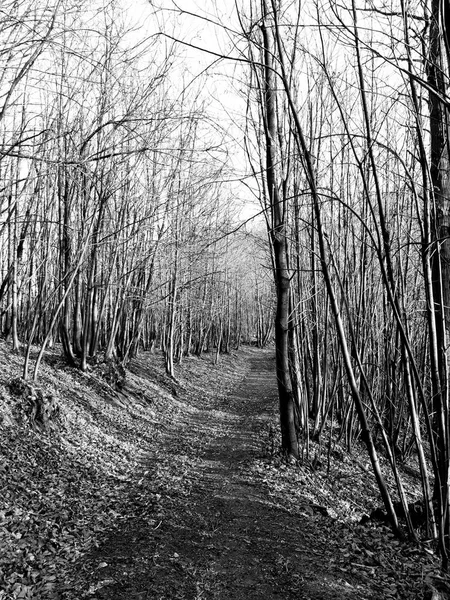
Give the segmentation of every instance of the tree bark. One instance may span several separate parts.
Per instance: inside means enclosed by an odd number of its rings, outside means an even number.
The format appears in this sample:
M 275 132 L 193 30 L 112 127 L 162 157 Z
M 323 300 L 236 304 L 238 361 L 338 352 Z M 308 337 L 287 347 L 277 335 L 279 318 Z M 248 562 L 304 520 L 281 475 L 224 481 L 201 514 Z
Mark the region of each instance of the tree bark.
M 444 569 L 448 567 L 449 537 L 450 533 L 449 512 L 449 420 L 447 342 L 450 312 L 450 192 L 449 118 L 448 109 L 439 98 L 447 93 L 449 70 L 445 47 L 448 43 L 446 30 L 443 19 L 441 0 L 432 0 L 431 6 L 428 78 L 431 88 L 429 98 L 430 120 L 431 160 L 430 172 L 434 203 L 431 227 L 433 247 L 431 268 L 432 272 L 433 309 L 436 328 L 437 356 L 437 368 L 433 378 L 433 391 L 434 433 L 438 458 L 440 481 L 436 481 L 435 490 L 435 498 L 439 503 L 440 533 L 440 543 Z
M 263 6 L 264 12 L 261 27 L 263 39 L 264 53 L 264 98 L 266 153 L 266 180 L 271 212 L 271 225 L 270 236 L 273 249 L 275 268 L 275 279 L 277 299 L 275 323 L 276 366 L 279 400 L 279 410 L 282 445 L 282 449 L 285 454 L 298 458 L 299 454 L 296 428 L 295 423 L 295 403 L 289 363 L 289 326 L 290 272 L 288 262 L 288 244 L 286 227 L 287 209 L 287 200 L 280 195 L 277 178 L 277 156 L 276 145 L 277 133 L 276 88 L 274 79 L 273 60 L 273 46 L 270 30 L 266 23 L 267 19 L 267 8 L 264 1 Z

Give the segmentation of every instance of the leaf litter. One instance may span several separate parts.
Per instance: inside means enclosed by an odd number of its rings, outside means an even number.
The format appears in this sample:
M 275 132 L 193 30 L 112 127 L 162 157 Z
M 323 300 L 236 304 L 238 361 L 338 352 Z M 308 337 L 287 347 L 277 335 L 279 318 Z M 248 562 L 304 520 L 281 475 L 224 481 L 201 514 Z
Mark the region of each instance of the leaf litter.
M 178 367 L 176 381 L 165 376 L 161 357 L 146 354 L 134 362 L 118 388 L 105 365 L 94 366 L 85 374 L 64 365 L 55 352 L 43 369 L 39 388 L 57 399 L 58 413 L 45 429 L 32 425 L 26 403 L 12 391 L 9 383 L 19 376 L 22 359 L 2 344 L 0 348 L 1 384 L 0 463 L 0 600 L 66 600 L 126 598 L 139 573 L 142 585 L 133 598 L 233 598 L 223 587 L 227 570 L 238 560 L 254 562 L 262 574 L 260 580 L 248 584 L 256 590 L 278 589 L 285 598 L 367 597 L 416 599 L 432 588 L 447 589 L 446 578 L 439 574 L 439 563 L 432 547 L 397 541 L 384 524 L 359 525 L 361 516 L 380 501 L 370 473 L 364 467 L 364 450 L 356 447 L 352 456 L 338 451 L 328 473 L 312 469 L 310 463 L 289 464 L 276 454 L 276 443 L 268 439 L 276 427 L 276 399 L 271 390 L 260 415 L 234 395 L 237 384 L 251 371 L 252 361 L 259 351 L 251 349 L 225 357 L 214 367 L 210 357 L 188 359 Z M 274 539 L 269 569 L 255 514 L 263 521 L 269 511 L 294 517 L 295 535 L 287 535 L 282 526 L 266 529 Z M 245 435 L 247 421 L 254 428 L 229 470 L 214 472 L 218 450 L 209 441 L 212 435 L 223 441 L 222 451 L 229 454 L 240 443 L 236 431 Z M 243 496 L 232 517 L 248 529 L 238 544 L 224 525 L 231 493 L 221 486 L 221 477 L 228 481 L 234 494 Z M 328 572 L 322 573 L 328 591 L 316 589 L 311 583 L 326 555 Z M 418 482 L 412 478 L 407 484 L 411 499 L 417 497 Z M 250 500 L 254 507 L 254 515 L 243 515 Z M 186 557 L 186 547 L 198 554 L 196 560 Z M 320 453 L 320 447 L 312 442 L 312 452 Z M 192 535 L 190 519 L 199 532 Z M 152 552 L 146 553 L 151 536 Z M 210 493 L 219 500 L 207 500 Z M 164 541 L 168 533 L 175 539 Z M 183 535 L 190 538 L 181 545 Z

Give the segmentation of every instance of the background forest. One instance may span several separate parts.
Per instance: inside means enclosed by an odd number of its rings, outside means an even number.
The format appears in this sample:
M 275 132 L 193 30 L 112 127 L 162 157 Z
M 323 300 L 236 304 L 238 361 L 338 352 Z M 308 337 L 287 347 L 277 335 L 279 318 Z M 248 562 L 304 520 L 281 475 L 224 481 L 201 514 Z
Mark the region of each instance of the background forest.
M 130 14 L 118 1 L 82 4 L 71 0 L 5 1 L 0 5 L 0 45 L 1 332 L 15 351 L 24 350 L 23 378 L 36 380 L 46 348 L 60 342 L 67 362 L 85 371 L 96 359 L 113 359 L 125 364 L 142 349 L 162 348 L 168 375 L 176 377 L 176 363 L 191 353 L 214 352 L 216 357 L 243 343 L 268 344 L 275 336 L 282 450 L 293 458 L 308 459 L 309 440 L 332 430 L 351 450 L 357 439 L 365 442 L 386 512 L 396 532 L 400 514 L 410 536 L 437 537 L 445 568 L 450 550 L 449 489 L 448 308 L 450 304 L 450 171 L 448 138 L 449 10 L 448 1 L 319 3 L 271 0 L 202 7 L 153 2 Z M 421 472 L 424 530 L 418 533 L 398 467 L 407 460 Z M 378 461 L 379 453 L 388 459 L 396 485 L 388 487 Z

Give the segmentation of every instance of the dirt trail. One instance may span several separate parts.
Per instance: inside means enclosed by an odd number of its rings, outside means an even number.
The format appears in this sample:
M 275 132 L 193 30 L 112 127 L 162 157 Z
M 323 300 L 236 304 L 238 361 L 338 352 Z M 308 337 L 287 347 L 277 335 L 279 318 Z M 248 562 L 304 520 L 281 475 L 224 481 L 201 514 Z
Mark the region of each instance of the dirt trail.
M 157 520 L 131 519 L 122 529 L 115 532 L 96 553 L 95 560 L 102 565 L 102 587 L 89 596 L 111 600 L 185 600 L 305 599 L 367 598 L 369 592 L 353 580 L 345 579 L 338 566 L 339 549 L 326 539 L 326 529 L 333 523 L 326 517 L 286 505 L 281 491 L 271 490 L 265 485 L 263 476 L 256 477 L 251 467 L 255 460 L 262 455 L 261 430 L 267 428 L 276 408 L 276 387 L 273 357 L 267 353 L 254 353 L 249 375 L 226 399 L 218 398 L 211 406 L 194 408 L 182 417 L 158 443 L 164 443 L 169 464 L 178 464 L 180 487 L 172 492 L 168 488 L 163 499 L 167 516 Z M 147 465 L 151 475 L 154 461 L 148 456 Z

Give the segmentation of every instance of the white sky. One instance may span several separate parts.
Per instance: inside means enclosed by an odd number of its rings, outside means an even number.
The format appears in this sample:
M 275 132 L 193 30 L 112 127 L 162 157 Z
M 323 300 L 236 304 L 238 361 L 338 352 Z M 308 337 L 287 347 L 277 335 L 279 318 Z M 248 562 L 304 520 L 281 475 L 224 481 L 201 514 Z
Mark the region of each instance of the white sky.
M 235 86 L 239 86 L 241 66 L 230 60 L 217 61 L 216 57 L 207 52 L 220 53 L 230 52 L 230 37 L 221 25 L 238 27 L 233 21 L 235 5 L 234 0 L 220 0 L 220 10 L 214 0 L 174 0 L 154 0 L 153 4 L 163 9 L 158 11 L 145 0 L 121 0 L 133 22 L 142 26 L 142 34 L 152 35 L 162 30 L 174 38 L 207 50 L 203 51 L 181 44 L 176 44 L 179 58 L 171 73 L 171 82 L 175 89 L 179 86 L 180 90 L 201 75 L 202 98 L 207 111 L 220 130 L 227 132 L 230 149 L 230 161 L 237 179 L 249 173 L 243 149 L 244 134 L 241 127 L 244 121 L 246 105 L 244 96 L 238 93 Z M 230 184 L 231 193 L 249 204 L 243 213 L 245 218 L 261 210 L 247 185 Z M 191 14 L 179 13 L 177 6 Z M 237 52 L 233 50 L 232 55 L 237 56 Z M 248 179 L 247 183 L 253 185 Z

